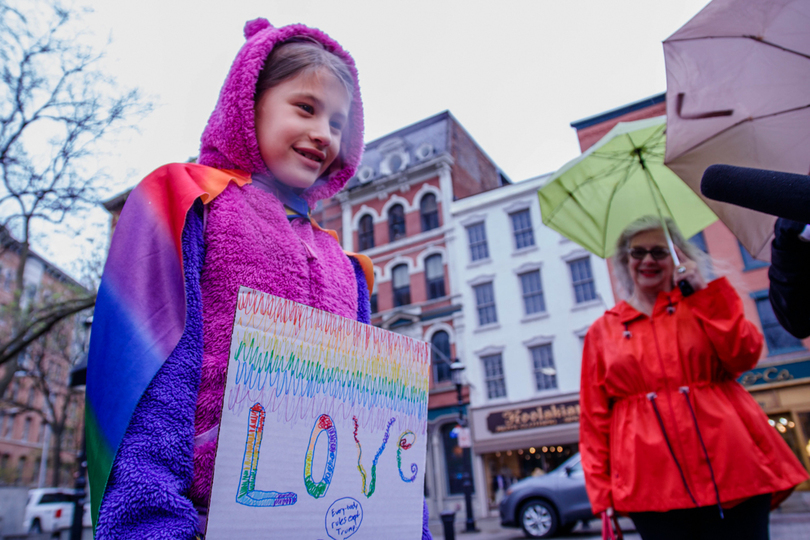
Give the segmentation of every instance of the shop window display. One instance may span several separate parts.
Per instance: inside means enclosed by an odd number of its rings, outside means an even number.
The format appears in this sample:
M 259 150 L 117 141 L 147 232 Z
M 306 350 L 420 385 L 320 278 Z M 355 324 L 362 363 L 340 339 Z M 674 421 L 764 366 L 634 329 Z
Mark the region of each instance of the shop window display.
M 767 417 L 770 425 L 776 429 L 803 465 L 808 468 L 808 454 L 810 454 L 810 443 L 805 439 L 810 428 L 810 412 L 797 413 L 798 421 L 802 424 L 801 429 L 796 422 L 792 413 L 786 412 L 787 413 L 771 414 Z M 804 437 L 801 435 L 804 430 Z
M 487 474 L 488 500 L 491 508 L 495 508 L 505 496 L 507 489 L 513 484 L 518 481 L 531 476 L 541 476 L 555 469 L 578 451 L 578 443 L 559 445 L 548 444 L 484 454 L 482 456 Z
M 803 434 L 800 443 L 800 451 L 803 451 L 802 462 L 809 471 L 810 469 L 810 411 L 806 411 L 802 412 L 798 412 L 796 416 L 801 427 Z

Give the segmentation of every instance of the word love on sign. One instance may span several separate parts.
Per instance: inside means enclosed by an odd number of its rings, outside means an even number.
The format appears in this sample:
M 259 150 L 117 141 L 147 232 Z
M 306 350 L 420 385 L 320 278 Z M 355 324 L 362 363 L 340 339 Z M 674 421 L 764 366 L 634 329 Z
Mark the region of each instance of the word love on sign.
M 421 536 L 430 353 L 427 343 L 242 287 L 239 294 L 232 337 L 206 534 L 206 540 L 239 538 L 364 539 L 412 539 Z

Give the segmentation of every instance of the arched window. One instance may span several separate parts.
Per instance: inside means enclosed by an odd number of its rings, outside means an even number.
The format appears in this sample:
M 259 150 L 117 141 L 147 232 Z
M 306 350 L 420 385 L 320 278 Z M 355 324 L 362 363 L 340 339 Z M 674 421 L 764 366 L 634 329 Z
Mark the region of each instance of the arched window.
M 401 264 L 393 268 L 393 274 L 392 278 L 394 301 L 394 307 L 395 307 L 411 304 L 410 295 L 410 278 L 407 264 Z
M 360 219 L 358 235 L 359 239 L 359 250 L 363 251 L 374 247 L 374 228 L 373 219 L 371 215 L 366 214 Z
M 448 333 L 444 331 L 438 331 L 433 336 L 431 340 L 432 364 L 434 371 L 435 382 L 438 383 L 448 382 L 452 379 L 450 367 L 452 360 L 450 357 L 450 341 Z
M 401 204 L 396 204 L 391 207 L 388 213 L 389 231 L 389 241 L 393 242 L 406 236 L 405 218 L 404 209 Z
M 377 274 L 375 270 L 374 275 L 374 282 L 372 290 L 370 296 L 370 312 L 373 314 L 378 312 L 377 291 L 378 286 L 377 281 Z
M 445 289 L 444 270 L 442 262 L 442 256 L 438 254 L 429 256 L 425 260 L 425 276 L 428 299 L 433 299 L 445 296 Z
M 421 200 L 420 206 L 421 222 L 423 232 L 437 228 L 439 225 L 438 209 L 435 195 L 431 193 L 425 195 Z

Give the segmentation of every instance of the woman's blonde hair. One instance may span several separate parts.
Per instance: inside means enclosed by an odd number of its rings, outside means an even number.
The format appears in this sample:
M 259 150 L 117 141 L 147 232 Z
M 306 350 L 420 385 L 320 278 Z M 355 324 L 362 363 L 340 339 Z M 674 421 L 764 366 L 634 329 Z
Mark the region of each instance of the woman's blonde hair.
M 628 269 L 630 246 L 631 239 L 642 233 L 655 230 L 662 230 L 661 219 L 655 216 L 645 216 L 636 220 L 626 227 L 617 241 L 616 251 L 613 257 L 614 266 L 613 270 L 623 293 L 628 297 L 634 292 L 634 284 Z M 698 271 L 705 280 L 711 275 L 711 260 L 702 250 L 684 238 L 677 226 L 671 218 L 665 218 L 665 222 L 668 229 L 674 245 L 678 248 L 691 260 L 697 263 Z

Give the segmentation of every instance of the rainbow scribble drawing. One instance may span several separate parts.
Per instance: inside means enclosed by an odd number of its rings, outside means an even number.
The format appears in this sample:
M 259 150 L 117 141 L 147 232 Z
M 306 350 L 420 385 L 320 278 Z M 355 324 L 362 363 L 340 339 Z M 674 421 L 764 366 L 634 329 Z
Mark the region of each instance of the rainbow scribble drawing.
M 263 491 L 255 490 L 255 483 L 261 443 L 264 429 L 265 409 L 257 402 L 250 410 L 248 425 L 247 439 L 243 461 L 242 473 L 236 498 L 237 503 L 248 506 L 261 507 L 267 507 L 286 506 L 295 504 L 297 500 L 297 494 L 292 492 L 284 493 L 273 491 Z
M 390 418 L 395 417 L 400 428 L 423 431 L 426 425 L 430 354 L 426 344 L 398 334 L 247 289 L 239 295 L 235 336 L 238 341 L 228 369 L 235 369 L 235 384 L 229 387 L 226 397 L 226 409 L 237 412 L 259 401 L 286 422 L 292 423 L 321 414 L 329 414 L 335 421 L 357 417 L 361 425 L 375 430 L 384 428 Z M 279 329 L 287 335 L 279 336 Z M 314 413 L 316 403 L 320 410 Z
M 337 454 L 337 431 L 330 417 L 324 414 L 317 421 L 312 431 L 305 459 L 304 476 L 305 485 L 308 493 L 316 499 L 324 496 L 331 482 L 334 471 Z M 314 482 L 312 474 L 312 465 L 314 453 L 319 437 L 324 431 L 328 436 L 327 458 L 321 482 Z
M 405 482 L 412 482 L 416 479 L 418 471 L 418 467 L 416 463 L 412 463 L 410 468 L 412 473 L 412 477 L 406 477 L 402 471 L 402 452 L 410 449 L 415 442 L 416 436 L 412 431 L 407 430 L 400 435 L 397 450 L 397 465 L 400 477 Z M 409 436 L 413 437 L 408 441 Z
M 410 540 L 421 534 L 430 360 L 430 349 L 427 343 L 242 287 L 239 294 L 234 322 L 206 533 L 206 540 L 248 537 L 275 538 L 329 538 L 343 540 L 357 533 L 362 521 L 362 537 Z M 373 459 L 363 461 L 363 445 L 374 449 Z
M 362 463 L 362 447 L 358 437 L 358 427 L 357 418 L 353 416 L 354 426 L 354 437 L 358 450 L 358 456 L 357 463 L 358 469 L 362 477 L 362 492 L 368 499 L 372 496 L 375 490 L 376 484 L 376 473 L 378 461 L 386 446 L 389 436 L 391 426 L 395 421 L 394 417 L 390 419 L 386 428 L 382 443 L 373 460 L 371 470 L 371 479 L 367 490 L 366 482 L 367 478 L 365 469 Z

